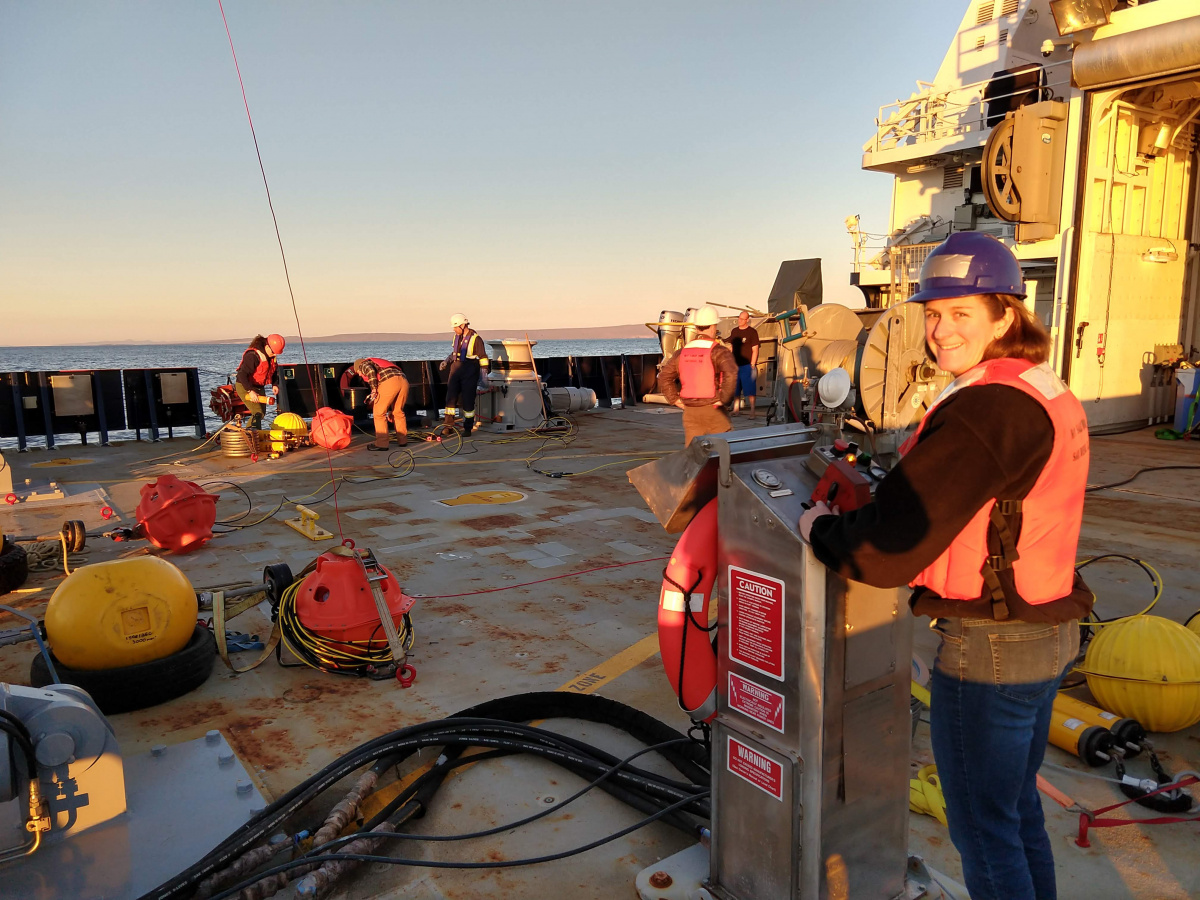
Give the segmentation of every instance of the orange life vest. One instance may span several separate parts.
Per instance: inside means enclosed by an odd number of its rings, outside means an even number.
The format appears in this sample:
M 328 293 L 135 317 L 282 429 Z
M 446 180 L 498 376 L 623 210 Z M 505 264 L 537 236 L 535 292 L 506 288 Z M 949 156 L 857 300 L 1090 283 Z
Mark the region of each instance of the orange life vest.
M 1048 364 L 1035 365 L 1025 360 L 1007 358 L 985 361 L 959 377 L 950 385 L 937 402 L 966 387 L 993 384 L 1015 387 L 1034 399 L 1047 411 L 1055 430 L 1050 458 L 1027 496 L 1020 504 L 1021 523 L 1015 551 L 1006 561 L 989 556 L 988 533 L 997 511 L 1002 517 L 1013 511 L 992 500 L 980 508 L 947 549 L 909 584 L 913 587 L 922 586 L 949 600 L 976 600 L 998 584 L 990 573 L 1011 564 L 1018 593 L 1030 605 L 1044 604 L 1071 594 L 1088 470 L 1089 441 L 1086 415 L 1078 400 Z M 903 454 L 913 447 L 930 417 L 928 413 L 915 433 L 900 449 Z M 992 589 L 993 602 L 1001 600 Z
M 250 348 L 260 357 L 260 361 L 253 374 L 252 378 L 257 385 L 265 387 L 273 383 L 276 370 L 276 362 L 275 357 L 269 355 L 255 348 Z
M 374 363 L 381 372 L 385 369 L 390 368 L 399 369 L 399 367 L 396 363 L 380 358 L 370 358 L 370 361 Z
M 681 384 L 680 396 L 684 399 L 714 399 L 718 394 L 716 370 L 712 361 L 712 349 L 716 342 L 712 340 L 700 338 L 689 342 L 680 353 L 679 366 L 679 377 Z

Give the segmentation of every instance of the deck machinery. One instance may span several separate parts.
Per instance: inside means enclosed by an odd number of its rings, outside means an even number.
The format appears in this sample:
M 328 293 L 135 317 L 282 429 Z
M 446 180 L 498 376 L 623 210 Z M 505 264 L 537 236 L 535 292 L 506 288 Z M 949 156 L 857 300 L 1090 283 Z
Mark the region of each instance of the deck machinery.
M 906 886 L 908 827 L 908 768 L 911 722 L 909 693 L 912 625 L 899 591 L 850 582 L 825 569 L 799 535 L 797 522 L 818 480 L 810 463 L 820 430 L 799 425 L 782 425 L 735 434 L 696 438 L 688 448 L 630 472 L 630 479 L 668 532 L 682 531 L 695 514 L 714 497 L 718 505 L 717 594 L 717 711 L 712 723 L 713 809 L 711 851 L 707 873 L 692 871 L 706 896 L 730 900 L 836 897 L 875 900 L 922 896 L 923 886 Z

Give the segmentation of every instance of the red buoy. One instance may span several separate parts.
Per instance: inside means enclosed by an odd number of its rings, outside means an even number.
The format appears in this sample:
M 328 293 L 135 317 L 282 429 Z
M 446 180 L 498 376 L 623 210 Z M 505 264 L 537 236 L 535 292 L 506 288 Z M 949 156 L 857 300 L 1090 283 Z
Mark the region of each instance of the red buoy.
M 373 595 L 363 566 L 354 554 L 338 549 L 320 554 L 315 569 L 303 580 L 296 597 L 296 612 L 303 626 L 316 634 L 335 641 L 377 641 L 386 647 L 386 641 Z M 399 625 L 404 615 L 413 607 L 415 600 L 402 592 L 398 581 L 390 570 L 380 564 L 379 569 L 387 577 L 377 582 L 394 621 Z
M 136 518 L 145 537 L 156 546 L 174 553 L 187 553 L 201 546 L 212 538 L 212 529 L 216 519 L 216 496 L 208 493 L 195 483 L 181 480 L 173 475 L 167 474 L 141 487 L 141 499 L 136 509 Z

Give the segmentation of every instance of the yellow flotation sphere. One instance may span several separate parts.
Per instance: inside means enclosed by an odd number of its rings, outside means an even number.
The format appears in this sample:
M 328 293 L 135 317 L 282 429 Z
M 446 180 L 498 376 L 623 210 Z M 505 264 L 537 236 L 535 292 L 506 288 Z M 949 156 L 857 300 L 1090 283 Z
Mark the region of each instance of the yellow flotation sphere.
M 1118 715 L 1136 719 L 1149 731 L 1172 732 L 1184 729 L 1200 721 L 1200 636 L 1177 622 L 1155 616 L 1138 616 L 1098 628 L 1088 648 L 1083 667 L 1089 688 L 1101 707 Z
M 1186 627 L 1193 632 L 1200 636 L 1200 611 L 1198 611 L 1192 615 L 1186 623 Z
M 198 605 L 194 588 L 182 571 L 164 559 L 148 556 L 97 563 L 78 568 L 59 585 L 48 604 L 45 616 L 46 633 L 55 657 L 69 668 L 91 670 L 118 668 L 163 658 L 184 649 L 196 627 Z
M 304 420 L 300 415 L 290 412 L 285 412 L 277 415 L 273 420 L 271 424 L 271 431 L 289 432 L 301 436 L 306 436 L 308 432 L 308 427 Z

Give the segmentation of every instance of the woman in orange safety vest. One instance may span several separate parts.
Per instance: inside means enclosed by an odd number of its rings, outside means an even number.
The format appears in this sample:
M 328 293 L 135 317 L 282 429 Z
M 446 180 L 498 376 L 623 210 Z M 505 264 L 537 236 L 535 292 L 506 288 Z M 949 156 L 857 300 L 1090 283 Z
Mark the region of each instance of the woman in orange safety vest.
M 1044 327 L 1023 303 L 1026 291 L 1018 262 L 1008 247 L 986 234 L 959 231 L 932 251 L 922 269 L 919 292 L 909 301 L 924 304 L 927 347 L 941 368 L 955 377 L 902 449 L 902 459 L 879 485 L 871 505 L 842 514 L 820 502 L 800 518 L 800 530 L 822 562 L 844 576 L 881 587 L 910 584 L 912 613 L 930 616 L 941 640 L 931 680 L 931 742 L 944 795 L 951 838 L 962 858 L 964 878 L 972 900 L 1051 900 L 1056 896 L 1054 862 L 1035 779 L 1046 748 L 1052 705 L 1064 672 L 1075 660 L 1079 646 L 1078 620 L 1089 612 L 1093 597 L 1074 569 L 1088 467 L 1088 429 L 1083 407 L 1047 363 L 1050 341 Z
M 268 405 L 273 405 L 278 394 L 278 386 L 274 384 L 277 364 L 276 357 L 283 352 L 286 345 L 285 339 L 280 334 L 272 334 L 266 337 L 258 335 L 253 339 L 244 354 L 236 374 L 235 391 L 250 412 L 249 428 L 258 430 Z

